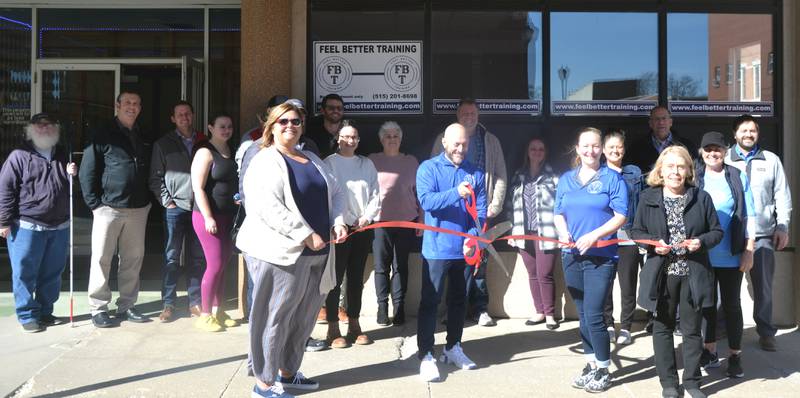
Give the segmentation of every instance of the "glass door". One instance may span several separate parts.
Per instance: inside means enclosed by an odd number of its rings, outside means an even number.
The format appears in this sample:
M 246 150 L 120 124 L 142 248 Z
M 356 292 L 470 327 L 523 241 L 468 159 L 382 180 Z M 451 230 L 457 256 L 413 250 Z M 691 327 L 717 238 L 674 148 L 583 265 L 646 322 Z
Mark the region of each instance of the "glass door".
M 114 104 L 120 88 L 120 64 L 45 64 L 39 63 L 37 69 L 35 83 L 35 93 L 36 97 L 34 113 L 47 112 L 60 121 L 62 138 L 74 154 L 80 155 L 89 138 L 89 132 L 100 124 L 106 122 L 114 116 Z

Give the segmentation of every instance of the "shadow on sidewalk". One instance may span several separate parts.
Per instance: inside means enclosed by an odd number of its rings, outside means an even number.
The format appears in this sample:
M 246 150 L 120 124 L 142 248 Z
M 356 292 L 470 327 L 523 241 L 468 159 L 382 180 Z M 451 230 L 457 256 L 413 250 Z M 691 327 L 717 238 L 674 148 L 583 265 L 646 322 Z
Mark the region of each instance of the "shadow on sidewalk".
M 218 365 L 225 363 L 246 360 L 248 356 L 245 354 L 238 355 L 202 362 L 190 365 L 180 366 L 146 373 L 97 383 L 39 396 L 39 398 L 52 398 L 77 395 L 129 383 L 137 382 L 143 380 L 166 376 L 177 373 Z

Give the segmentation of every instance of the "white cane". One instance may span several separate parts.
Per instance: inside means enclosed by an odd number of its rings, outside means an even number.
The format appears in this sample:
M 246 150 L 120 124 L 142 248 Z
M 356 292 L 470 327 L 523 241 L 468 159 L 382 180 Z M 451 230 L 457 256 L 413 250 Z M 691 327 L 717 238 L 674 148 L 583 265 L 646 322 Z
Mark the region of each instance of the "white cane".
M 73 306 L 74 279 L 73 275 L 74 255 L 73 250 L 74 246 L 73 241 L 73 226 L 74 222 L 73 211 L 73 177 L 71 173 L 67 173 L 69 182 L 69 309 L 70 327 L 74 327 Z M 72 164 L 72 157 L 71 146 L 70 144 L 69 153 L 69 163 Z

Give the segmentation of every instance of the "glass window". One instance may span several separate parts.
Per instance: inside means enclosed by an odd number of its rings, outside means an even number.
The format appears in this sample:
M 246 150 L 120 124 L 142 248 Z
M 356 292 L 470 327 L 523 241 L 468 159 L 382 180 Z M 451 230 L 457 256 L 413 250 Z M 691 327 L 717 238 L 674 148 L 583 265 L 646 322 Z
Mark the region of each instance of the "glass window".
M 240 20 L 241 9 L 210 9 L 209 56 L 208 64 L 209 68 L 209 118 L 213 113 L 224 111 L 233 117 L 234 127 L 240 130 L 248 128 L 256 120 L 246 120 L 245 122 L 248 126 L 240 126 L 239 121 L 240 97 L 241 47 Z
M 344 99 L 345 112 L 352 114 L 374 114 L 378 115 L 402 113 L 417 114 L 422 112 L 423 67 L 424 13 L 420 10 L 407 11 L 317 11 L 312 14 L 309 47 L 311 55 L 308 61 L 312 79 L 309 83 L 310 97 L 307 106 L 318 112 L 323 96 L 335 92 Z
M 160 9 L 156 10 L 138 9 L 40 9 L 39 14 L 39 58 L 82 58 L 131 57 L 174 57 L 187 56 L 197 58 L 203 58 L 203 42 L 204 20 L 202 9 Z
M 22 142 L 24 136 L 23 127 L 30 118 L 31 68 L 31 10 L 18 8 L 0 8 L 0 139 L 0 162 L 4 161 L 7 155 Z
M 656 103 L 658 96 L 658 66 L 657 13 L 556 12 L 551 14 L 551 38 L 550 93 L 553 103 L 552 108 L 553 114 L 646 114 Z
M 517 11 L 433 11 L 432 16 L 432 89 L 435 104 L 434 112 L 447 110 L 438 108 L 437 101 L 467 97 L 479 99 L 479 105 L 484 113 L 494 112 L 499 113 L 538 113 L 542 97 L 542 16 L 540 12 Z M 517 108 L 524 108 L 525 102 L 537 104 L 535 109 L 522 109 L 516 112 Z M 456 105 L 451 103 L 453 110 Z
M 771 72 L 761 67 L 763 62 L 769 63 L 773 59 L 772 38 L 772 16 L 763 14 L 694 14 L 672 13 L 668 15 L 668 95 L 673 112 L 689 114 L 717 114 L 722 115 L 748 113 L 767 115 L 773 112 L 773 81 Z M 724 82 L 720 75 L 723 67 L 725 71 Z

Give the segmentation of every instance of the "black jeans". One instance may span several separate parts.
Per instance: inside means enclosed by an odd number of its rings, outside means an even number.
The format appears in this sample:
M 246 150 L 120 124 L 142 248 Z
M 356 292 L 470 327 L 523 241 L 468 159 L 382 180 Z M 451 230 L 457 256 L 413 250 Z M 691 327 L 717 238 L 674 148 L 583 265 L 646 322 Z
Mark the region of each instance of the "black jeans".
M 372 230 L 352 234 L 346 241 L 335 246 L 336 285 L 328 294 L 325 302 L 327 322 L 332 323 L 338 322 L 338 305 L 342 282 L 346 272 L 347 276 L 346 294 L 347 298 L 347 314 L 349 318 L 358 319 L 361 311 L 365 264 L 369 251 L 369 246 L 372 241 Z
M 620 284 L 621 298 L 620 329 L 631 331 L 634 311 L 636 308 L 636 301 L 638 274 L 639 269 L 643 266 L 643 256 L 639 253 L 638 246 L 633 245 L 629 246 L 618 246 L 618 252 L 619 260 L 617 266 L 617 276 Z M 609 289 L 604 309 L 604 319 L 607 326 L 613 327 L 614 323 L 613 312 L 613 289 Z
M 374 261 L 374 277 L 377 300 L 380 305 L 388 303 L 391 285 L 391 294 L 395 315 L 404 304 L 408 283 L 408 257 L 415 238 L 415 230 L 402 228 L 376 228 L 374 232 L 374 239 L 372 244 Z
M 740 350 L 743 331 L 743 318 L 740 297 L 741 286 L 744 274 L 737 268 L 714 268 L 715 280 L 715 286 L 719 285 L 721 304 L 725 317 L 725 322 L 729 348 L 732 350 Z M 705 343 L 716 343 L 717 309 L 716 305 L 712 307 L 703 309 L 703 317 L 706 322 L 705 331 Z M 714 292 L 715 297 L 714 302 L 717 303 L 716 294 L 717 290 L 715 287 Z
M 666 282 L 667 298 L 659 300 L 653 328 L 653 342 L 655 357 L 655 366 L 662 387 L 678 387 L 679 383 L 677 371 L 673 334 L 676 324 L 676 307 L 681 314 L 680 327 L 683 337 L 683 382 L 684 388 L 699 388 L 701 379 L 700 366 L 700 358 L 703 348 L 701 333 L 702 314 L 692 301 L 688 277 L 683 277 L 668 275 Z
M 461 341 L 463 330 L 465 314 L 466 290 L 466 281 L 464 276 L 466 265 L 463 259 L 440 260 L 423 258 L 421 277 L 421 296 L 418 314 L 417 338 L 418 350 L 418 356 L 421 360 L 428 352 L 433 355 L 434 337 L 436 326 L 436 311 L 444 291 L 445 279 L 448 278 L 447 299 L 447 325 L 446 348 L 449 349 Z

